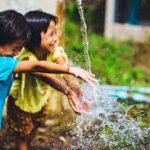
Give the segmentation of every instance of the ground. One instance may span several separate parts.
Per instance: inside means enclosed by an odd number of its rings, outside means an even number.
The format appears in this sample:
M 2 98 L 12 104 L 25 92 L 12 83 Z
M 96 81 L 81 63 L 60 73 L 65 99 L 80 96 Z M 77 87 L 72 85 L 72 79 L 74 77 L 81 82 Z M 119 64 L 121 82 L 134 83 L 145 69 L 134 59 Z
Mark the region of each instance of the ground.
M 53 136 L 49 135 L 50 131 L 48 127 L 45 126 L 45 127 L 39 129 L 35 137 L 32 142 L 32 150 L 65 150 L 70 149 L 69 145 L 69 137 L 67 140 L 67 135 L 62 133 L 64 135 Z M 6 125 L 0 132 L 0 150 L 16 150 L 15 147 L 15 136 L 8 133 L 8 129 Z

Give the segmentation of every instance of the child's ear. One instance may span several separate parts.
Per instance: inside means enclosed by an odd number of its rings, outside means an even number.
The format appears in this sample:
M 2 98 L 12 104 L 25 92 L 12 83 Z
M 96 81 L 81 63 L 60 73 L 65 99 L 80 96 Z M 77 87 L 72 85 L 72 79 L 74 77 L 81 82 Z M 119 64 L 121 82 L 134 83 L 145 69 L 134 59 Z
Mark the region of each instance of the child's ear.
M 41 35 L 42 38 L 45 34 L 42 30 Z

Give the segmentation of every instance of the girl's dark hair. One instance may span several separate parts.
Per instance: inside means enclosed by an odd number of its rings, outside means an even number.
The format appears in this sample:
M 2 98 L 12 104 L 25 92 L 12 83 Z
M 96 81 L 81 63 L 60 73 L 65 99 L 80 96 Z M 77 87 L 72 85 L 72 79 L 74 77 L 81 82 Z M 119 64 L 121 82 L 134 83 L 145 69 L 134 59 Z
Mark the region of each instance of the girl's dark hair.
M 30 29 L 28 24 L 25 19 L 23 15 L 19 13 L 14 10 L 5 10 L 7 11 L 0 12 L 0 45 L 2 45 L 9 44 L 17 40 L 22 40 L 23 42 L 27 42 L 29 40 L 30 36 L 30 32 L 29 28 Z
M 40 47 L 41 41 L 41 32 L 46 32 L 48 28 L 50 21 L 54 21 L 56 25 L 58 21 L 57 17 L 42 11 L 38 10 L 33 10 L 35 11 L 31 11 L 25 14 L 24 16 L 26 20 L 29 24 L 31 32 L 31 36 L 30 40 L 26 45 L 25 47 L 29 50 L 31 50 L 31 51 L 36 47 Z

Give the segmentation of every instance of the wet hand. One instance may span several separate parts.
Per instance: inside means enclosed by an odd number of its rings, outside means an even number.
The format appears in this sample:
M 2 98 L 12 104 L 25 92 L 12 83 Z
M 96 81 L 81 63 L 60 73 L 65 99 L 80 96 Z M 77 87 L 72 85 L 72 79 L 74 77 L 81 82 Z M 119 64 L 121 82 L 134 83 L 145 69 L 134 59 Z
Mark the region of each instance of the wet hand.
M 90 102 L 83 97 L 82 96 L 82 101 L 80 102 L 78 110 L 79 108 L 81 113 L 86 113 L 91 110 L 92 106 L 91 102 Z
M 82 114 L 86 113 L 91 110 L 92 105 L 89 101 L 85 100 L 84 96 L 83 98 L 82 96 L 82 101 L 80 101 L 78 96 L 77 95 L 74 91 L 70 91 L 68 95 L 68 97 L 70 105 L 74 111 L 74 112 L 78 114 Z
M 83 95 L 82 94 L 82 93 L 80 89 L 81 88 L 72 87 L 71 89 L 75 92 L 77 96 Z
M 94 74 L 90 73 L 85 70 L 78 67 L 70 67 L 69 70 L 70 73 L 83 80 L 92 86 L 96 86 L 94 85 L 98 82 L 97 81 L 94 77 L 96 76 Z
M 71 107 L 76 114 L 81 114 L 81 112 L 79 108 L 79 103 L 78 98 L 75 92 L 71 91 L 70 91 L 67 96 L 69 101 L 69 103 Z

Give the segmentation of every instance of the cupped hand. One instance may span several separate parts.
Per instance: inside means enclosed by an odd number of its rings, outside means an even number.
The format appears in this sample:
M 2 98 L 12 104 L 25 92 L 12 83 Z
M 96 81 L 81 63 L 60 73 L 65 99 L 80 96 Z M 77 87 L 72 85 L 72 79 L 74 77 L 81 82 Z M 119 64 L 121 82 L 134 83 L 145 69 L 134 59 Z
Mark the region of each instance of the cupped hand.
M 89 101 L 85 100 L 84 96 L 83 98 L 82 96 L 82 101 L 79 100 L 79 98 L 75 92 L 71 91 L 70 91 L 68 95 L 68 97 L 70 105 L 75 113 L 80 114 L 86 113 L 86 112 L 90 111 L 90 110 L 92 106 L 92 105 Z
M 72 91 L 70 91 L 67 96 L 68 96 L 69 103 L 71 107 L 76 114 L 81 114 L 81 112 L 79 108 L 79 103 L 78 98 L 76 93 Z

